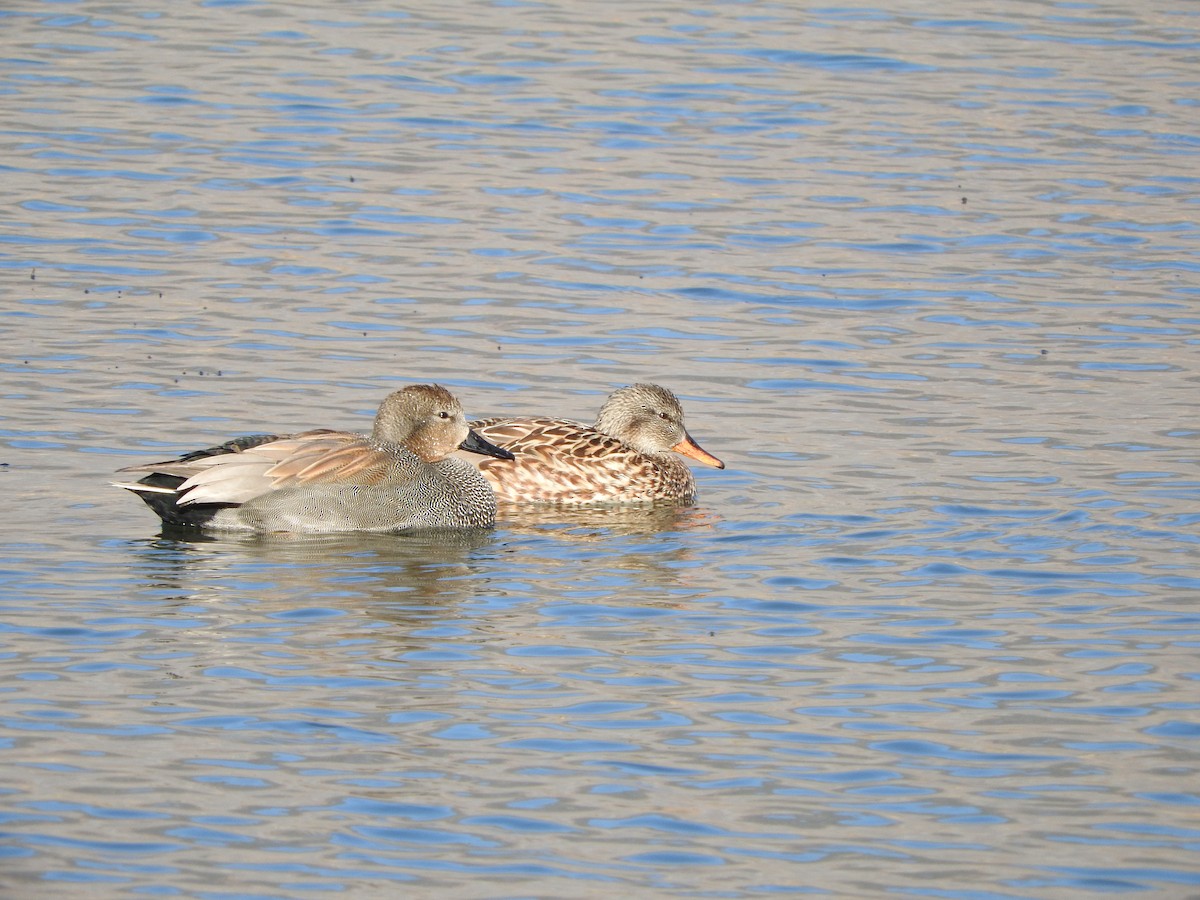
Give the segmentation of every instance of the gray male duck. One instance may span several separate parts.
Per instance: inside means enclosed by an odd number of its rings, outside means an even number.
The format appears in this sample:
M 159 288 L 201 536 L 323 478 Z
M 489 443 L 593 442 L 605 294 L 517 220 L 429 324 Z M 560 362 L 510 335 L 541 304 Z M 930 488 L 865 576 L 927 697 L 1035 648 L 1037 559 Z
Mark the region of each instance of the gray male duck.
M 165 461 L 122 468 L 119 472 L 148 473 L 141 480 L 115 484 L 139 495 L 166 525 L 242 532 L 397 532 L 422 529 L 483 528 L 495 523 L 496 503 L 492 487 L 473 464 L 450 455 L 460 449 L 501 459 L 513 459 L 513 454 L 488 442 L 469 428 L 460 402 L 440 385 L 409 385 L 387 396 L 380 406 L 370 435 L 320 429 L 289 435 L 251 435 Z

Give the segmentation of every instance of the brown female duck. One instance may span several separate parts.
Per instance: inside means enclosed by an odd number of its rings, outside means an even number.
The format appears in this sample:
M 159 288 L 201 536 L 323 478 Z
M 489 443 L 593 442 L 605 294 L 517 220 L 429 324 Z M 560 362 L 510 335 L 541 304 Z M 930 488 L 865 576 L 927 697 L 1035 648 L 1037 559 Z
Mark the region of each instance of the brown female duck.
M 688 502 L 694 498 L 696 490 L 693 474 L 675 452 L 717 468 L 724 468 L 723 462 L 700 447 L 686 431 L 681 404 L 672 392 L 656 384 L 636 384 L 614 391 L 603 404 L 594 426 L 551 417 L 491 418 L 470 422 L 472 428 L 488 441 L 511 452 L 514 458 L 473 460 L 494 489 L 499 501 L 576 504 L 666 501 Z

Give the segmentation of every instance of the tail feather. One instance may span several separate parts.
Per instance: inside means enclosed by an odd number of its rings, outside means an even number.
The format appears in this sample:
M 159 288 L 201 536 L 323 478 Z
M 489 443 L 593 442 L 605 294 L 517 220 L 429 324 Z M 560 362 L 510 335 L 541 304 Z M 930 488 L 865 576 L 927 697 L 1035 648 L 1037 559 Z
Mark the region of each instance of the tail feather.
M 136 493 L 151 493 L 176 494 L 175 488 L 151 485 L 142 483 L 116 482 L 110 482 L 110 485 L 116 487 L 132 491 Z

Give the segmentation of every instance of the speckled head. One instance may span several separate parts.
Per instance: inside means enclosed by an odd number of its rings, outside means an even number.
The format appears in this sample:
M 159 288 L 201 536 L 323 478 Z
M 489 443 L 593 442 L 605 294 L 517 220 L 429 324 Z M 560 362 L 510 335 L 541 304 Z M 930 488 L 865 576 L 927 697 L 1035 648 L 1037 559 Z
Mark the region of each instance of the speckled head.
M 483 440 L 470 431 L 461 403 L 444 387 L 434 384 L 418 384 L 407 386 L 387 396 L 381 404 L 375 418 L 371 439 L 382 445 L 402 445 L 426 462 L 437 462 L 446 458 L 461 446 L 473 452 L 511 459 L 511 454 Z
M 639 383 L 613 391 L 602 407 L 596 421 L 596 429 L 618 439 L 639 452 L 651 456 L 674 451 L 716 468 L 724 468 L 723 462 L 700 447 L 691 437 L 684 426 L 682 406 L 674 394 L 666 388 L 655 384 Z

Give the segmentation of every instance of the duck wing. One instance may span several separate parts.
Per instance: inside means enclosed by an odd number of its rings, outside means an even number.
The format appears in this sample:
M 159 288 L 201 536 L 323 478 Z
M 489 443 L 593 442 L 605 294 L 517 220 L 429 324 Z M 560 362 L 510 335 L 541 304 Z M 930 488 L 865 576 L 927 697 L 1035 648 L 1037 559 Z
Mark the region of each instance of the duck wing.
M 151 476 L 172 476 L 181 480 L 174 488 L 179 506 L 195 504 L 241 504 L 265 493 L 296 484 L 340 483 L 366 485 L 377 484 L 393 470 L 396 460 L 394 455 L 371 444 L 364 435 L 319 429 L 288 436 L 259 435 L 236 439 L 220 446 L 190 453 L 174 460 L 131 467 L 120 470 L 148 472 Z
M 514 460 L 482 459 L 474 462 L 493 486 L 498 499 L 510 502 L 538 501 L 565 502 L 600 502 L 612 500 L 652 498 L 663 477 L 654 462 L 616 439 L 580 422 L 546 417 L 529 417 L 517 419 L 488 419 L 470 423 L 486 439 L 514 453 Z

